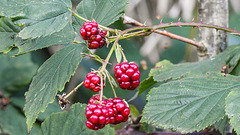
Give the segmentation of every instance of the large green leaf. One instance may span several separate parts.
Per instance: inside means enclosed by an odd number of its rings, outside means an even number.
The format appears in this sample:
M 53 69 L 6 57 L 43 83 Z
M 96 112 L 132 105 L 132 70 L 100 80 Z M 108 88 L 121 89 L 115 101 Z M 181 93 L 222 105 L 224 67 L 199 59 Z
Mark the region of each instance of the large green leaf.
M 98 23 L 102 25 L 107 26 L 119 19 L 127 5 L 128 0 L 82 0 L 78 5 L 76 9 L 77 13 L 81 16 L 89 20 L 91 20 L 93 19 Z M 77 27 L 78 31 L 84 22 L 76 18 L 75 17 L 74 22 L 75 26 L 79 27 L 78 28 Z
M 79 44 L 72 44 L 74 45 L 69 45 L 60 50 L 46 61 L 44 63 L 38 70 L 38 74 L 34 77 L 29 89 L 29 90 L 26 94 L 26 103 L 24 109 L 27 120 L 28 130 L 30 130 L 37 117 L 39 113 L 45 111 L 49 103 L 52 103 L 58 91 L 62 91 L 66 82 L 69 81 L 70 78 L 74 73 L 79 64 L 82 59 L 83 55 L 82 56 L 81 52 L 85 51 L 85 45 Z
M 228 49 L 214 58 L 212 59 L 207 60 L 199 62 L 191 63 L 187 63 L 177 64 L 173 66 L 166 67 L 154 69 L 154 73 L 151 74 L 153 77 L 155 81 L 165 81 L 171 79 L 173 80 L 178 79 L 200 73 L 215 72 L 220 73 L 223 66 L 226 65 L 229 67 L 231 67 L 236 66 L 238 62 L 240 59 L 240 45 L 235 45 L 228 47 Z
M 226 113 L 230 119 L 230 122 L 232 126 L 235 130 L 238 133 L 236 134 L 240 134 L 240 95 L 239 90 L 234 90 L 230 92 L 226 99 Z
M 21 23 L 29 25 L 30 26 L 25 27 L 18 35 L 24 39 L 29 38 L 33 38 L 50 35 L 61 30 L 70 22 L 71 16 L 72 14 L 70 10 L 72 6 L 71 1 L 69 0 L 16 0 L 1 0 L 0 3 L 0 14 L 4 16 L 11 17 L 21 17 L 25 19 L 20 20 Z
M 0 54 L 0 64 L 1 62 L 0 71 L 0 89 L 8 93 L 14 92 L 16 91 L 23 90 L 20 88 L 30 83 L 31 80 L 35 73 L 36 73 L 38 66 L 33 63 L 31 59 L 31 54 L 27 54 L 17 57 L 10 57 L 13 55 L 18 51 L 16 50 L 14 50 L 9 53 L 4 55 L 5 54 Z
M 21 29 L 17 26 L 13 24 L 13 23 L 10 19 L 3 17 L 1 18 L 0 19 L 0 40 L 1 38 L 0 43 L 0 52 L 10 51 L 8 50 L 11 49 L 12 45 L 15 43 L 16 35 Z
M 27 131 L 27 127 L 25 123 L 25 117 L 15 108 L 11 105 L 8 105 L 8 106 L 7 110 L 1 110 L 0 108 L 0 126 L 4 132 L 6 135 L 6 133 L 10 135 L 28 135 Z M 34 126 L 33 131 L 32 130 L 31 135 L 36 135 L 39 129 L 38 127 Z M 0 133 L 1 135 L 1 131 L 0 129 Z
M 55 45 L 64 44 L 68 44 L 73 42 L 75 37 L 74 31 L 72 26 L 71 24 L 67 24 L 66 27 L 59 32 L 53 34 L 49 36 L 33 39 L 22 40 L 17 46 L 19 49 L 19 51 L 17 55 L 32 51 L 40 49 L 51 46 Z
M 44 120 L 52 114 L 52 113 L 57 112 L 61 112 L 62 110 L 61 111 L 60 106 L 56 100 L 52 103 L 50 104 L 49 104 L 46 110 L 47 111 L 43 111 L 45 112 L 39 114 L 38 119 L 38 120 L 42 121 Z M 19 97 L 11 97 L 11 103 L 15 106 L 16 106 L 20 108 L 24 108 L 25 100 L 23 96 Z
M 41 128 L 40 132 L 39 130 L 39 135 L 115 135 L 114 129 L 110 127 L 110 125 L 105 126 L 104 128 L 97 131 L 92 130 L 87 128 L 85 125 L 86 120 L 87 120 L 85 116 L 85 111 L 86 105 L 84 104 L 76 103 L 71 107 L 69 112 L 54 113 L 42 123 Z
M 240 84 L 239 80 L 236 77 L 229 75 L 226 77 L 220 74 L 200 74 L 196 76 L 184 78 L 179 80 L 173 81 L 163 84 L 158 87 L 152 89 L 149 93 L 147 97 L 148 102 L 145 107 L 143 112 L 143 116 L 141 121 L 160 127 L 168 128 L 172 128 L 180 131 L 184 133 L 196 131 L 199 131 L 210 125 L 211 125 L 223 118 L 225 114 L 225 99 L 231 90 L 239 90 Z

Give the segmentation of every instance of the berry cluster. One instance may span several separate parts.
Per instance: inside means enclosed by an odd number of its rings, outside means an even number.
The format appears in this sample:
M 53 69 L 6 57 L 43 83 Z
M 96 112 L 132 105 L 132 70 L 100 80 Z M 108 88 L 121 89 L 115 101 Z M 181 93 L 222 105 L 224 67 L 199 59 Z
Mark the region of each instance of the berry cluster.
M 86 119 L 87 117 L 86 126 L 91 129 L 96 130 L 103 128 L 106 125 L 110 123 L 111 124 L 116 124 L 127 121 L 128 120 L 128 116 L 130 112 L 130 110 L 123 100 L 122 99 L 118 97 L 111 99 L 105 100 L 107 99 L 102 99 L 102 101 L 103 102 L 99 103 L 100 97 L 99 95 L 94 95 L 96 96 L 91 97 L 89 101 L 88 105 L 85 111 Z
M 117 97 L 116 97 L 112 99 L 108 99 L 107 102 L 106 107 L 108 108 L 109 114 L 109 119 L 110 119 L 109 123 L 114 124 L 118 124 L 122 122 L 126 122 L 128 120 L 128 116 L 130 112 L 130 110 L 121 98 Z
M 135 63 L 131 62 L 130 63 L 126 62 L 121 62 L 123 63 L 117 64 L 114 68 L 115 75 L 114 73 L 114 75 L 117 80 L 118 84 L 119 82 L 119 87 L 123 89 L 133 90 L 137 87 L 139 86 L 140 82 L 139 80 L 140 76 L 140 70 L 139 72 L 138 67 Z
M 83 39 L 88 41 L 88 47 L 89 49 L 93 49 L 102 48 L 105 44 L 105 37 L 107 33 L 107 31 L 103 31 L 99 30 L 98 25 L 96 22 L 92 21 L 92 22 L 89 21 L 84 23 L 82 28 L 80 29 L 80 33 Z
M 86 78 L 83 83 L 83 84 L 85 87 L 86 88 L 87 88 L 93 91 L 93 92 L 97 92 L 101 90 L 101 80 L 99 76 L 92 72 L 90 74 L 89 72 L 86 76 Z M 103 89 L 105 86 L 103 81 L 103 83 Z

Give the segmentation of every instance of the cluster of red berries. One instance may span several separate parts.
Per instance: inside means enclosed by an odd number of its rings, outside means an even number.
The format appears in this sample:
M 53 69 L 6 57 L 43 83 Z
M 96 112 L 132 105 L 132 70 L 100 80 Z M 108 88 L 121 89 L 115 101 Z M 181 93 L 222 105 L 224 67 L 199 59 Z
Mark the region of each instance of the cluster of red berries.
M 101 80 L 99 76 L 92 72 L 90 74 L 89 72 L 86 76 L 86 78 L 83 83 L 83 84 L 85 87 L 86 88 L 87 88 L 93 91 L 93 92 L 97 92 L 101 90 Z M 103 83 L 103 89 L 105 86 L 104 81 Z
M 107 33 L 107 31 L 103 31 L 99 30 L 98 25 L 96 22 L 92 21 L 92 22 L 89 21 L 84 23 L 82 28 L 80 29 L 80 33 L 83 39 L 88 41 L 88 47 L 89 49 L 93 49 L 102 48 L 105 44 L 105 37 Z
M 140 76 L 140 70 L 139 72 L 138 67 L 135 63 L 131 62 L 130 63 L 126 62 L 121 62 L 123 63 L 117 64 L 114 68 L 115 75 L 114 73 L 114 75 L 117 80 L 118 84 L 119 82 L 119 87 L 123 89 L 133 90 L 137 87 L 139 86 L 140 82 L 139 80 Z
M 91 97 L 89 101 L 88 105 L 85 111 L 86 119 L 87 117 L 86 126 L 90 129 L 97 130 L 102 128 L 106 125 L 110 123 L 111 124 L 118 124 L 122 122 L 126 122 L 128 120 L 128 116 L 130 112 L 130 110 L 126 103 L 120 98 L 118 97 L 111 99 L 105 100 L 107 99 L 102 99 L 102 101 L 103 102 L 99 103 L 100 99 L 100 96 L 98 95 L 94 95 L 96 96 Z

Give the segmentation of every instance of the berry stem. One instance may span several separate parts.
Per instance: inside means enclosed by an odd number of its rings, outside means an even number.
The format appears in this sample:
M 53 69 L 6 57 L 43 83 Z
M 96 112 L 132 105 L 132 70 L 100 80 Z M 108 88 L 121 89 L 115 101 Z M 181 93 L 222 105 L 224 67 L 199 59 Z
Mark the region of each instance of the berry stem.
M 64 97 L 66 99 L 72 94 L 77 91 L 77 89 L 84 83 L 82 82 L 77 86 L 69 93 Z
M 100 103 L 102 104 L 103 90 L 103 78 L 101 72 L 100 75 L 100 82 L 101 86 L 100 95 Z
M 119 34 L 116 39 L 111 49 L 108 54 L 106 59 L 105 60 L 101 69 L 100 72 L 103 72 L 105 70 L 111 56 L 114 50 L 115 47 L 116 49 L 116 46 L 122 34 L 119 33 Z
M 112 33 L 115 33 L 115 30 L 111 28 L 103 26 L 103 25 L 98 24 L 99 27 L 106 31 L 108 31 Z M 91 21 L 89 20 L 85 18 L 84 18 L 76 13 L 74 11 L 70 10 L 72 12 L 72 16 L 73 15 L 86 22 L 87 21 Z
M 121 47 L 120 51 L 123 57 L 124 61 L 124 62 L 128 62 L 128 61 L 123 51 L 123 48 L 121 46 L 120 49 Z
M 111 87 L 115 98 L 116 96 L 117 98 L 117 95 L 113 86 L 111 82 L 109 81 Z
M 85 53 L 80 53 L 83 55 L 93 59 L 101 63 L 104 63 L 102 59 L 99 59 L 93 56 L 89 55 Z

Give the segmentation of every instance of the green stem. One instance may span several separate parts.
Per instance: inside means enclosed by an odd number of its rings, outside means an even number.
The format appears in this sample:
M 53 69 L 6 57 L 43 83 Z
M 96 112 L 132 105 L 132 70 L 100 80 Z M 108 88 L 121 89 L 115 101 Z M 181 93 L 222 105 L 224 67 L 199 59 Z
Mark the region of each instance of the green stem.
M 101 83 L 100 81 L 101 86 L 100 95 L 100 104 L 102 104 L 103 90 L 103 78 L 101 72 L 100 73 L 100 77 Z
M 98 26 L 104 30 L 111 32 L 111 33 L 115 33 L 115 30 L 108 27 L 106 27 L 102 25 L 98 24 Z M 73 15 L 86 22 L 87 21 L 91 21 L 89 20 L 85 18 L 84 18 L 73 11 L 71 9 L 72 15 Z
M 64 97 L 66 99 L 72 94 L 77 91 L 77 90 L 83 83 L 84 82 L 81 83 L 77 86 L 69 93 L 67 93 L 69 94 Z
M 133 32 L 128 34 L 123 34 L 119 39 L 119 40 L 126 39 L 133 37 L 146 36 L 150 34 L 146 34 L 146 30 L 142 30 L 142 31 Z M 108 40 L 110 43 L 116 40 L 117 36 L 112 36 L 111 37 L 110 36 Z
M 120 47 L 120 51 L 123 57 L 124 61 L 124 62 L 128 62 L 128 61 L 123 51 L 122 47 Z
M 121 34 L 119 34 L 114 43 L 111 49 L 108 54 L 107 58 L 106 58 L 100 71 L 101 72 L 103 72 L 105 70 L 111 56 L 114 50 L 115 49 L 120 37 L 121 37 Z

